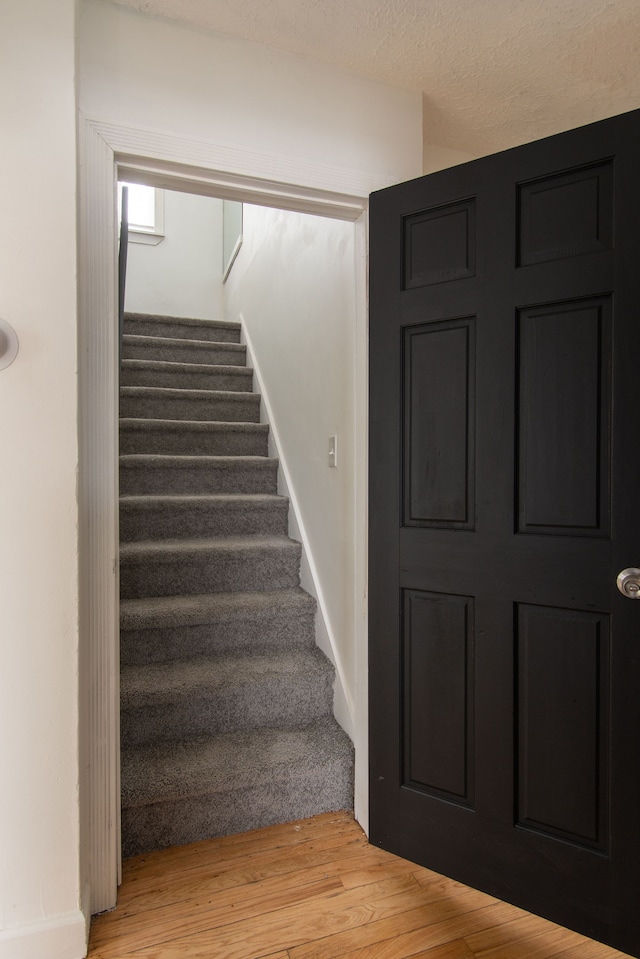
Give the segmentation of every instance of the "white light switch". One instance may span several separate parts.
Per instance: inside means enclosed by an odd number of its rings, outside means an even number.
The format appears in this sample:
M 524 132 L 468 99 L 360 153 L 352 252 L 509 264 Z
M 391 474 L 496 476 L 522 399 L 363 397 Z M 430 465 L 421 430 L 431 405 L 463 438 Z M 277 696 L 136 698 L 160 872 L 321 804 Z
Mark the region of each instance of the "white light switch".
M 333 435 L 329 437 L 328 454 L 328 463 L 330 467 L 337 467 L 337 435 Z

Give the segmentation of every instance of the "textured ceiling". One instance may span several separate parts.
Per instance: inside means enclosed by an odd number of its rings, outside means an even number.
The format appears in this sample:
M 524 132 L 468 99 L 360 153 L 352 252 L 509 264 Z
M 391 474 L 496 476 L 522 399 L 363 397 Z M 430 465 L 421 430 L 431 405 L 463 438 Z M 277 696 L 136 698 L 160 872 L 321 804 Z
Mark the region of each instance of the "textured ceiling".
M 640 106 L 640 0 L 112 0 L 144 13 L 167 17 L 307 56 L 398 86 L 424 92 L 426 141 L 475 154 L 496 150 Z

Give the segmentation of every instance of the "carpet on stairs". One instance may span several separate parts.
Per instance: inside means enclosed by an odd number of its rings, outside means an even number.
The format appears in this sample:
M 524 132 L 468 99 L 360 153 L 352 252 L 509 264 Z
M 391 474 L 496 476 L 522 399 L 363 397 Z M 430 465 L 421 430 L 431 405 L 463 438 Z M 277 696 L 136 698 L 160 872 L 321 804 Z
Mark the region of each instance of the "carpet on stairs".
M 238 324 L 187 318 L 125 314 L 120 401 L 121 752 L 123 856 L 353 807 L 353 746 L 333 717 L 334 668 L 314 643 L 315 600 L 299 586 L 300 545 L 288 537 L 288 500 L 277 493 L 277 460 L 268 456 L 268 426 L 260 422 L 260 396 L 254 392 Z

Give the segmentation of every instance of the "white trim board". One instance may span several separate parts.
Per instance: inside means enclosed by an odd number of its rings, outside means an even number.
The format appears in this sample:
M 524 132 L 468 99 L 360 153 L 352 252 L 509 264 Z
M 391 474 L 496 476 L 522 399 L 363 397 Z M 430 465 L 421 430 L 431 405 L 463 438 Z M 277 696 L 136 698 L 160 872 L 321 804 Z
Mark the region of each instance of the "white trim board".
M 91 887 L 91 914 L 114 907 L 120 870 L 119 695 L 118 504 L 118 378 L 116 234 L 116 176 L 163 187 L 355 221 L 359 254 L 354 265 L 358 307 L 355 382 L 358 393 L 356 435 L 366 436 L 366 267 L 366 212 L 369 192 L 388 184 L 380 176 L 309 163 L 295 158 L 261 155 L 183 139 L 168 134 L 100 122 L 79 117 L 80 170 L 79 273 L 79 426 L 80 460 L 79 487 L 81 599 L 81 732 L 80 783 L 82 807 L 81 861 Z M 356 727 L 366 715 L 366 584 L 366 463 L 356 464 L 356 608 L 363 611 L 356 623 L 357 663 Z M 366 729 L 356 728 L 356 815 L 364 825 L 367 817 L 367 774 Z
M 298 157 L 259 153 L 181 137 L 161 131 L 137 129 L 81 116 L 81 123 L 92 128 L 118 157 L 120 177 L 135 182 L 148 182 L 153 185 L 223 198 L 237 199 L 240 192 L 247 202 L 347 219 L 356 220 L 367 206 L 369 193 L 397 182 L 393 178 L 377 173 L 314 162 Z
M 0 959 L 43 959 L 48 956 L 55 956 L 59 959 L 81 959 L 86 955 L 88 932 L 86 918 L 79 909 L 55 918 L 31 923 L 23 926 L 0 931 Z

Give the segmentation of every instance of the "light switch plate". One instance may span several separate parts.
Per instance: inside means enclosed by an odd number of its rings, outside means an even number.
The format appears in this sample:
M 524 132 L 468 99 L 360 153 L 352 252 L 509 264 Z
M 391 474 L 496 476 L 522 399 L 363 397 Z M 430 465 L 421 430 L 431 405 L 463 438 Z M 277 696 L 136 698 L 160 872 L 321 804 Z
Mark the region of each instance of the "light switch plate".
M 337 467 L 337 438 L 336 434 L 329 437 L 328 454 L 328 462 L 330 467 Z

